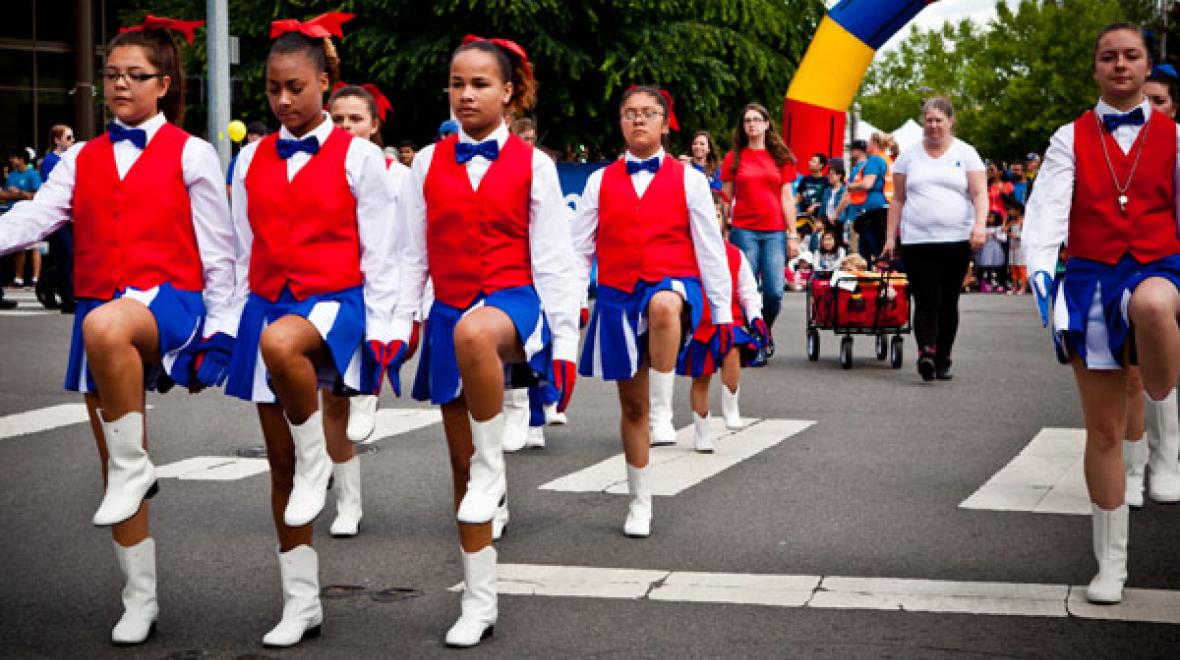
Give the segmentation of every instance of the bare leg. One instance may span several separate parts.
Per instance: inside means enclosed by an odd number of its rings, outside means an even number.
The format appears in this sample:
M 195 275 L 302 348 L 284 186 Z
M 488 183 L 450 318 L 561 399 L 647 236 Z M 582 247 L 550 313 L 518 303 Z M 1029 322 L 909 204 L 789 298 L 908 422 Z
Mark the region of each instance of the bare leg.
M 298 527 L 287 526 L 284 521 L 284 514 L 293 485 L 295 466 L 295 455 L 293 441 L 288 423 L 282 408 L 277 404 L 258 404 L 257 408 L 267 450 L 268 462 L 270 466 L 272 515 L 280 544 L 280 552 L 286 552 L 301 545 L 312 545 L 313 527 L 311 523 Z
M 1139 367 L 1128 366 L 1126 370 L 1126 389 L 1125 393 L 1126 407 L 1126 422 L 1125 439 L 1134 442 L 1140 441 L 1143 437 L 1145 432 L 1145 404 L 1143 400 L 1144 386 Z
M 1160 401 L 1175 387 L 1180 371 L 1180 329 L 1177 325 L 1177 320 L 1180 316 L 1180 294 L 1169 280 L 1157 277 L 1147 279 L 1138 286 L 1132 294 L 1129 305 L 1128 314 L 1135 331 L 1135 339 L 1145 389 L 1151 400 Z
M 503 311 L 493 307 L 484 306 L 469 313 L 457 323 L 454 333 L 456 356 L 463 385 L 466 407 L 476 421 L 486 421 L 501 412 L 504 393 L 504 363 L 524 362 L 525 356 L 512 321 Z
M 706 374 L 699 377 L 693 378 L 690 393 L 690 403 L 693 411 L 702 417 L 708 416 L 709 410 L 709 386 L 711 382 L 712 374 Z
M 1122 459 L 1122 444 L 1127 425 L 1126 394 L 1126 376 L 1123 370 L 1088 370 L 1080 359 L 1075 357 L 1072 362 L 1081 400 L 1086 428 L 1086 443 L 1084 459 L 1084 468 L 1088 491 L 1092 502 L 1105 510 L 1114 510 L 1124 503 L 1125 489 L 1125 477 Z
M 741 362 L 739 349 L 734 348 L 725 357 L 722 364 L 722 374 L 721 378 L 724 385 L 731 393 L 736 392 L 740 384 L 740 378 Z
M 355 447 L 352 442 L 348 440 L 346 432 L 349 416 L 349 401 L 347 397 L 339 397 L 326 390 L 322 390 L 323 420 L 327 450 L 334 463 L 344 463 L 356 456 Z
M 651 367 L 660 372 L 670 372 L 674 369 L 680 348 L 683 323 L 682 315 L 685 311 L 684 301 L 679 295 L 670 291 L 661 291 L 653 296 L 647 307 L 648 331 L 648 347 Z
M 318 384 L 315 364 L 329 360 L 327 350 L 316 328 L 304 318 L 292 314 L 281 318 L 263 331 L 260 340 L 260 350 L 281 405 L 289 420 L 295 424 L 302 424 L 319 409 Z
M 621 409 L 621 434 L 626 463 L 632 467 L 641 468 L 648 465 L 650 449 L 650 433 L 648 421 L 649 402 L 648 389 L 648 367 L 644 364 L 632 379 L 616 381 Z
M 154 316 L 140 301 L 122 298 L 104 304 L 87 315 L 83 322 L 82 331 L 88 364 L 102 398 L 103 418 L 108 422 L 117 420 L 130 412 L 144 412 L 143 365 L 159 363 L 159 335 Z

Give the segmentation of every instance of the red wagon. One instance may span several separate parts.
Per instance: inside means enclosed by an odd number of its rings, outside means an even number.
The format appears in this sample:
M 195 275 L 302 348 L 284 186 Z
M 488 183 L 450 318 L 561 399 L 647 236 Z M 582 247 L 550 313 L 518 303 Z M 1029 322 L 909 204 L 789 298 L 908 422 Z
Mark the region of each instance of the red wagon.
M 904 274 L 892 272 L 858 274 L 836 273 L 816 273 L 807 286 L 806 318 L 807 358 L 812 361 L 818 360 L 820 351 L 820 330 L 832 330 L 835 335 L 842 336 L 839 356 L 841 368 L 848 369 L 852 366 L 853 335 L 875 335 L 876 358 L 880 360 L 889 358 L 892 368 L 901 368 L 903 360 L 903 335 L 911 333 L 910 306 L 908 280 Z

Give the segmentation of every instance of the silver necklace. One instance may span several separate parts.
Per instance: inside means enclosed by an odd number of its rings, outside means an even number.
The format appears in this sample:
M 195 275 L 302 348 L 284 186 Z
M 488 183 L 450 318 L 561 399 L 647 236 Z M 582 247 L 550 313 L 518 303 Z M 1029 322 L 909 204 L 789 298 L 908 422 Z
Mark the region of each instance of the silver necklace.
M 1130 173 L 1125 184 L 1120 185 L 1109 156 L 1104 134 L 1105 129 L 1097 111 L 1094 115 L 1099 131 L 1099 137 L 1106 163 L 1116 190 L 1119 194 L 1118 200 L 1121 212 L 1125 213 L 1129 198 L 1126 193 L 1131 184 L 1142 154 L 1151 121 L 1145 121 L 1143 128 L 1137 139 L 1138 143 L 1135 156 Z

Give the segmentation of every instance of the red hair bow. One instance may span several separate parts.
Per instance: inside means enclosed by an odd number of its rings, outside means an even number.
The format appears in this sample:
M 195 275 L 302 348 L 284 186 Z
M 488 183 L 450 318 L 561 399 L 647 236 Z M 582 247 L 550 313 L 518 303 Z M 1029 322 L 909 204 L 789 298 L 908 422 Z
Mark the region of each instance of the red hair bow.
M 371 83 L 365 83 L 357 86 L 367 91 L 374 99 L 380 121 L 385 123 L 387 114 L 393 112 L 393 108 L 390 102 L 375 84 Z M 339 80 L 332 88 L 333 92 L 351 85 L 348 83 Z
M 668 110 L 668 117 L 669 129 L 675 131 L 680 131 L 679 123 L 674 111 L 674 103 L 673 98 L 669 92 L 665 89 L 658 89 L 659 93 L 666 103 Z M 632 84 L 627 91 L 634 89 L 639 85 Z
M 527 53 L 523 47 L 511 40 L 499 38 L 488 39 L 483 37 L 471 34 L 467 34 L 461 42 L 465 45 L 473 42 L 482 41 L 486 41 L 512 53 L 518 57 L 521 63 L 522 68 L 527 77 L 532 77 L 531 65 Z
M 273 21 L 271 25 L 270 38 L 275 39 L 289 32 L 298 32 L 312 38 L 326 38 L 332 36 L 343 38 L 342 25 L 354 18 L 355 14 L 340 12 L 328 12 L 308 21 L 302 22 L 295 19 L 285 19 Z
M 195 29 L 205 24 L 204 20 L 190 21 L 155 16 L 148 14 L 140 25 L 119 28 L 121 33 L 149 30 L 174 30 L 182 33 L 189 45 L 193 43 Z

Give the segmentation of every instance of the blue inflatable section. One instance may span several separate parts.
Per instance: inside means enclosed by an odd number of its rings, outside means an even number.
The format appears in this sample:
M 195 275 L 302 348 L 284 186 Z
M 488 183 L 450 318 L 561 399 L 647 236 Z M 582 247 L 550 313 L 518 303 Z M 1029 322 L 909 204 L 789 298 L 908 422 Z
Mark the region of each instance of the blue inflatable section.
M 874 50 L 878 49 L 933 0 L 842 0 L 829 11 L 829 16 L 839 25 Z

